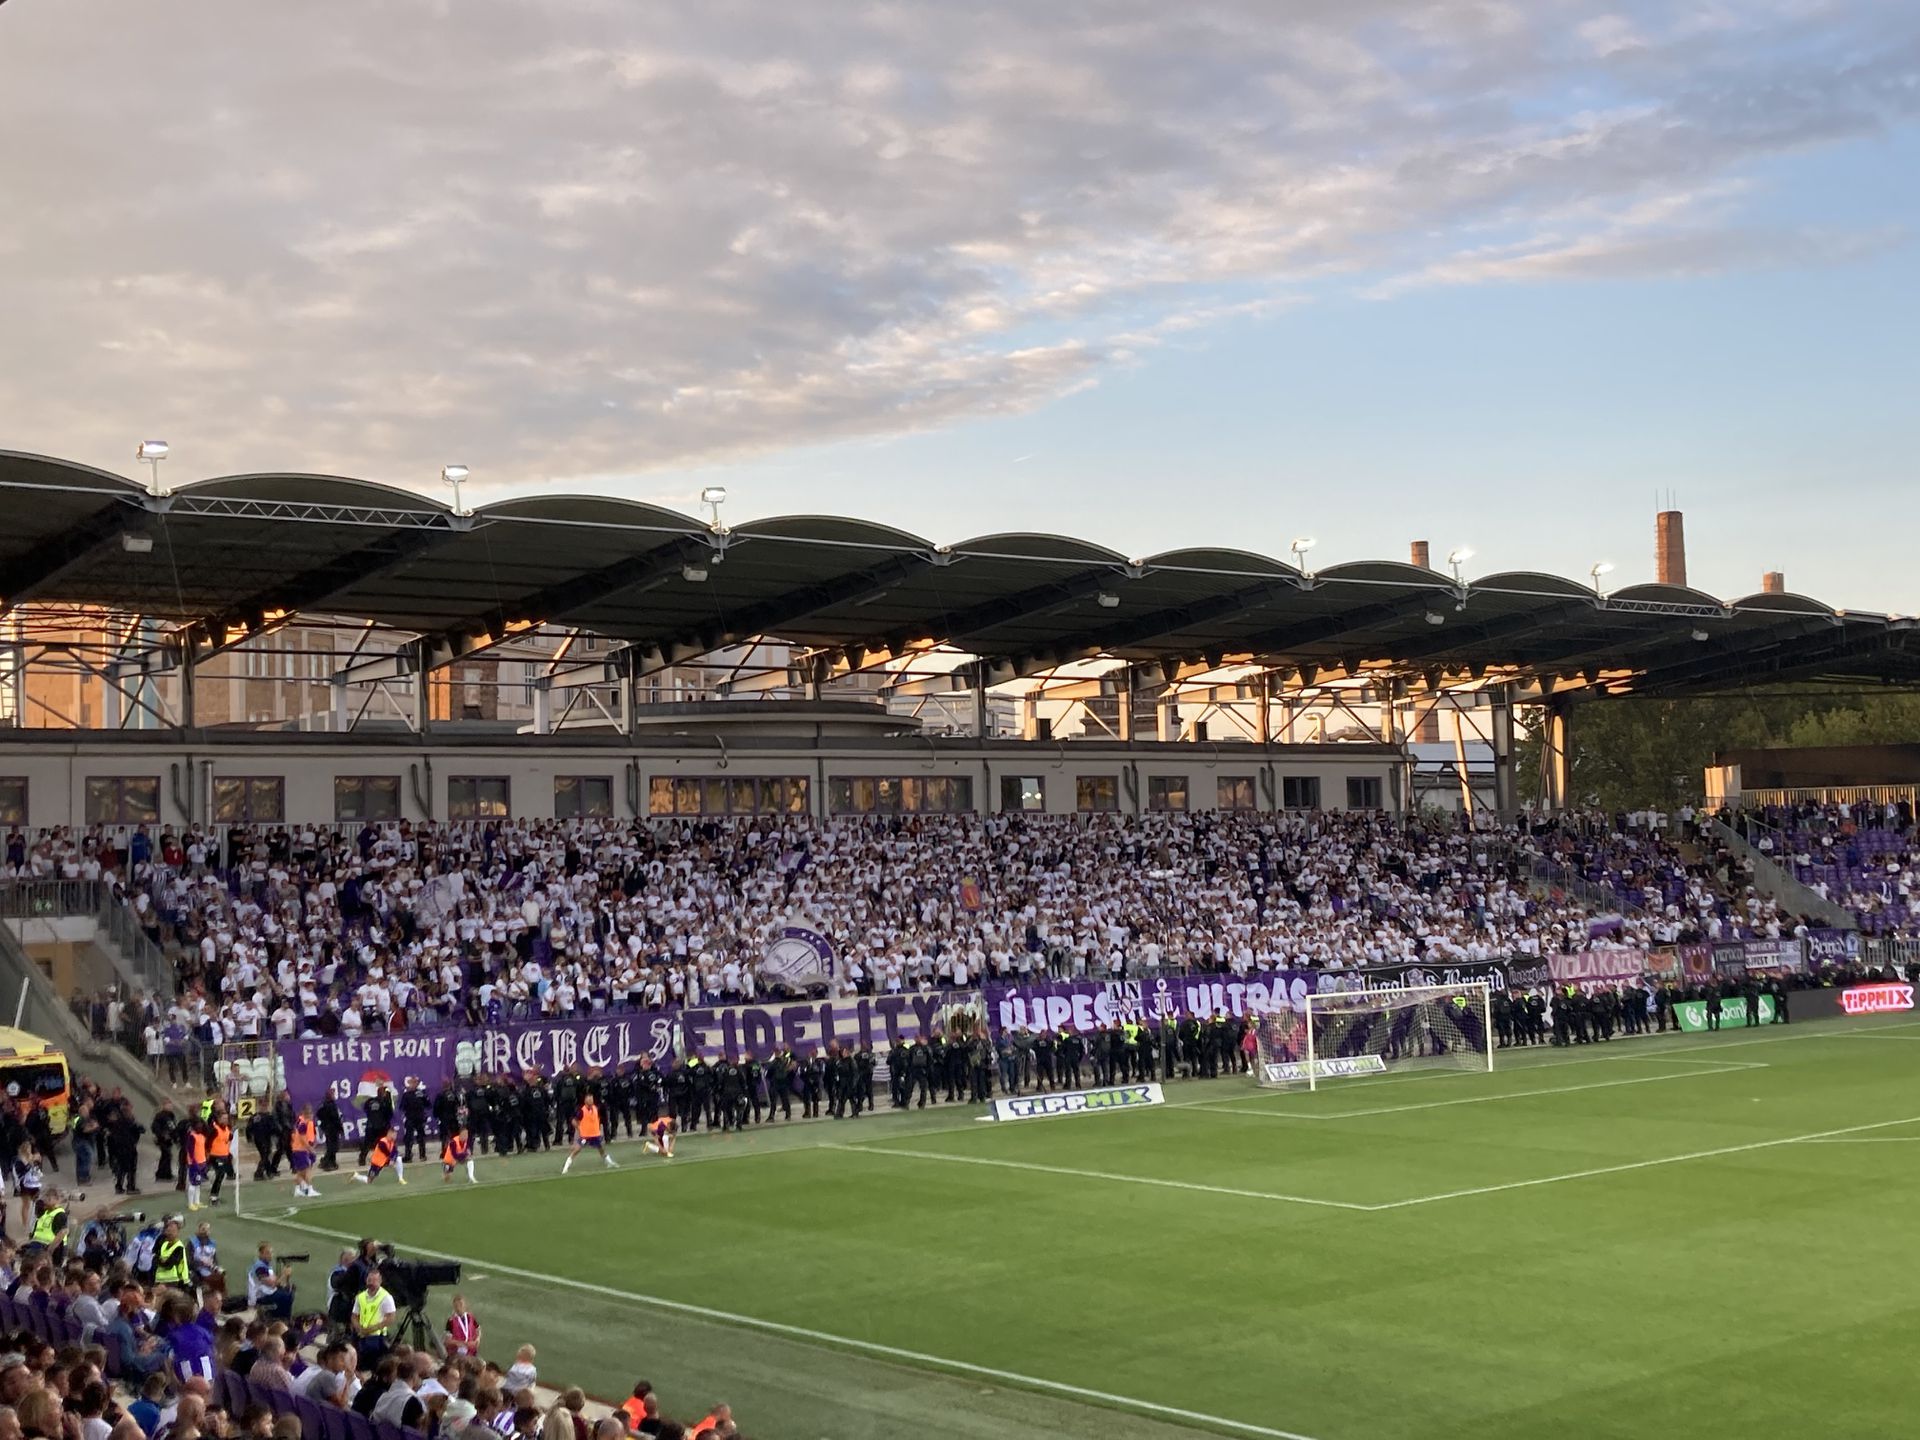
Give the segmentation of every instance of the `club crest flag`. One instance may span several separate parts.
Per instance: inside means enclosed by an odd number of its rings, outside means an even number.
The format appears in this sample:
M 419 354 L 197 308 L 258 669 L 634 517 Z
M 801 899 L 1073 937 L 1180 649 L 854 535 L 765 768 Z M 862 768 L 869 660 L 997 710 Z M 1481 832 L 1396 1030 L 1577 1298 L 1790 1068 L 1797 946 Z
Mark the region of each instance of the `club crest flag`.
M 759 967 L 764 978 L 798 988 L 824 982 L 831 976 L 834 966 L 834 947 L 829 939 L 815 931 L 802 926 L 785 926 L 769 947 Z

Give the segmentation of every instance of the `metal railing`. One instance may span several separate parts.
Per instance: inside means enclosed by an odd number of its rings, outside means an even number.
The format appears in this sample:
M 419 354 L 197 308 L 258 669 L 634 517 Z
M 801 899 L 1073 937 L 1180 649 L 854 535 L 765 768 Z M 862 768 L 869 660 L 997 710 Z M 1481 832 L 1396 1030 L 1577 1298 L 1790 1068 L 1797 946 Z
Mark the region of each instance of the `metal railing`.
M 1861 943 L 1861 960 L 1869 966 L 1878 967 L 1898 966 L 1902 968 L 1920 962 L 1920 939 L 1879 937 L 1864 939 Z
M 1745 788 L 1739 794 L 1727 796 L 1727 804 L 1741 808 L 1759 806 L 1787 806 L 1805 803 L 1863 805 L 1907 804 L 1911 808 L 1920 809 L 1920 787 L 1912 784 Z
M 1647 913 L 1643 906 L 1627 899 L 1612 887 L 1600 885 L 1574 873 L 1570 867 L 1541 857 L 1533 860 L 1530 873 L 1534 886 L 1554 889 L 1600 911 L 1617 913 L 1628 919 L 1644 919 Z
M 138 924 L 130 907 L 116 895 L 111 885 L 100 881 L 63 880 L 0 881 L 0 920 L 43 920 L 84 917 L 93 919 L 99 934 L 117 955 L 130 982 L 137 988 L 168 997 L 174 992 L 175 971 L 169 959 Z
M 1710 821 L 1705 832 L 1752 861 L 1755 880 L 1764 892 L 1798 912 L 1814 918 L 1831 927 L 1850 930 L 1859 928 L 1854 915 L 1843 905 L 1823 897 L 1794 874 L 1787 837 L 1775 827 L 1743 815 L 1734 816 L 1740 829 L 1717 819 Z M 1759 851 L 1754 837 L 1762 835 L 1771 838 L 1774 848 L 1771 855 Z

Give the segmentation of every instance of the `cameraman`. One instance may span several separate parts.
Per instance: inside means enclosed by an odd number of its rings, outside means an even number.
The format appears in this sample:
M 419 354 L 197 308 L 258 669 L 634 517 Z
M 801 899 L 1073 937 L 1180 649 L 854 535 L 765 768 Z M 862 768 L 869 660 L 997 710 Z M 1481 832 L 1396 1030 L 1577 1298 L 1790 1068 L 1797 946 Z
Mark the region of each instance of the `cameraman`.
M 256 1260 L 249 1269 L 247 1281 L 247 1300 L 262 1318 L 291 1320 L 295 1292 L 289 1269 L 275 1265 L 271 1244 L 263 1242 L 258 1247 Z
M 68 1221 L 67 1212 L 59 1191 L 50 1187 L 33 1200 L 34 1218 L 28 1241 L 22 1251 L 37 1254 L 56 1263 L 63 1262 L 65 1255 L 65 1245 Z
M 360 1287 L 361 1277 L 357 1277 L 355 1266 L 355 1251 L 343 1250 L 339 1253 L 338 1262 L 329 1274 L 328 1283 L 329 1296 L 327 1312 L 331 1335 L 336 1338 L 346 1335 L 351 1326 L 353 1298 Z
M 380 1269 L 367 1270 L 363 1289 L 353 1300 L 352 1333 L 362 1367 L 372 1367 L 390 1350 L 397 1324 L 397 1306 L 393 1296 L 383 1287 Z

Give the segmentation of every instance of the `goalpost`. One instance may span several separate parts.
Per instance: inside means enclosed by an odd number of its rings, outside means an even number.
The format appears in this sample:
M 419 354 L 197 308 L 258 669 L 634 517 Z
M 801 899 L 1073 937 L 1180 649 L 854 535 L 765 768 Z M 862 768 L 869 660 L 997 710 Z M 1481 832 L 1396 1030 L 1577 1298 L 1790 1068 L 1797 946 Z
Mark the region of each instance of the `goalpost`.
M 1256 1031 L 1258 1057 L 1256 1080 L 1264 1087 L 1316 1089 L 1325 1080 L 1412 1069 L 1491 1071 L 1494 1062 L 1490 982 L 1482 981 L 1460 985 L 1416 986 L 1310 994 L 1300 1009 L 1282 1008 L 1262 1016 Z

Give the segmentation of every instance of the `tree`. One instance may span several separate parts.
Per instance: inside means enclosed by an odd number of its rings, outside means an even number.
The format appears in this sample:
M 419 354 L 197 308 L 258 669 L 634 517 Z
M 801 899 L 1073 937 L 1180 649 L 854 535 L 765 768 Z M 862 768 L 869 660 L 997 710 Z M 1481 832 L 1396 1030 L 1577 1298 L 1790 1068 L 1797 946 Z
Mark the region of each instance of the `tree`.
M 1673 700 L 1629 696 L 1578 701 L 1569 712 L 1570 802 L 1618 810 L 1651 806 L 1668 810 L 1704 800 L 1705 771 L 1718 751 L 1740 748 L 1888 743 L 1920 741 L 1920 695 L 1862 696 L 1810 691 L 1803 695 L 1731 696 Z M 1517 718 L 1516 775 L 1521 799 L 1539 801 L 1545 714 L 1537 708 Z

